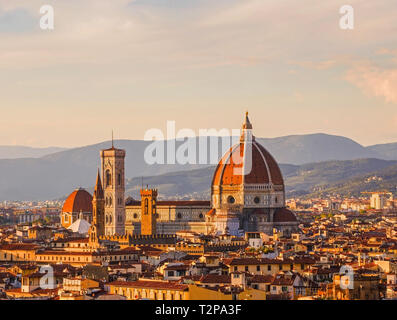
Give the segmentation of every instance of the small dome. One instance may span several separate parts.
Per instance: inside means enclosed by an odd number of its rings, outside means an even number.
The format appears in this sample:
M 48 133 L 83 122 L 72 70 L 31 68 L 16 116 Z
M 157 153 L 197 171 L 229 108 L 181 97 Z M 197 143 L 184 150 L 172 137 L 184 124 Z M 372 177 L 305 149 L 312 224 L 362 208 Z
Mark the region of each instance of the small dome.
M 91 225 L 90 224 L 90 223 L 83 219 L 77 219 L 73 224 L 68 227 L 68 229 L 74 232 L 76 232 L 80 234 L 87 234 Z
M 93 199 L 90 193 L 88 193 L 85 189 L 81 188 L 79 188 L 72 192 L 65 201 L 62 210 L 62 212 L 74 213 L 87 212 L 92 212 L 92 199 Z
M 294 213 L 291 211 L 285 208 L 278 208 L 274 214 L 273 218 L 273 222 L 296 222 L 297 220 L 297 219 Z

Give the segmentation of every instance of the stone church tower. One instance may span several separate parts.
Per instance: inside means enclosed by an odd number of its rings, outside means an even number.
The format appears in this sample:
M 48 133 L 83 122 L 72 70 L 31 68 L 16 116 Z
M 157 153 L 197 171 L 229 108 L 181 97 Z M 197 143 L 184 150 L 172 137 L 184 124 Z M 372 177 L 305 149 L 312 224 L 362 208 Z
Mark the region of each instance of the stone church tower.
M 121 235 L 125 234 L 125 203 L 124 199 L 125 191 L 125 168 L 124 164 L 125 156 L 125 150 L 114 148 L 112 141 L 112 148 L 100 151 L 102 172 L 105 203 L 105 235 Z
M 156 234 L 156 223 L 157 213 L 156 209 L 157 193 L 157 189 L 145 189 L 140 191 L 141 195 L 141 235 L 152 235 Z
M 92 220 L 92 224 L 89 231 L 89 239 L 90 243 L 97 243 L 99 237 L 105 235 L 105 203 L 104 194 L 101 181 L 99 170 L 98 171 L 97 178 L 93 196 L 92 204 L 93 210 L 92 214 L 93 219 Z

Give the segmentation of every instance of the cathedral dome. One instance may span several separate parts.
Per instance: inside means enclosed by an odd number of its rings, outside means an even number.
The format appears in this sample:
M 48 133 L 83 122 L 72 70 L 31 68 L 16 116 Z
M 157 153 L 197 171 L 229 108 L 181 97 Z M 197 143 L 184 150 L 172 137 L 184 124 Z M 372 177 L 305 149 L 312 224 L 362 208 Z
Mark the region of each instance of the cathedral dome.
M 93 199 L 90 193 L 88 193 L 85 189 L 81 188 L 74 190 L 68 197 L 65 201 L 62 210 L 62 212 L 74 213 L 87 212 L 92 212 L 92 199 Z
M 223 156 L 216 169 L 213 177 L 212 186 L 229 185 L 254 184 L 269 184 L 282 186 L 284 189 L 284 183 L 281 171 L 277 163 L 270 153 L 260 144 L 256 142 L 251 132 L 252 126 L 247 115 L 243 127 L 243 134 L 239 143 L 230 148 L 228 152 Z
M 297 219 L 294 213 L 291 211 L 285 208 L 278 208 L 274 214 L 273 218 L 273 222 L 296 222 L 297 220 Z

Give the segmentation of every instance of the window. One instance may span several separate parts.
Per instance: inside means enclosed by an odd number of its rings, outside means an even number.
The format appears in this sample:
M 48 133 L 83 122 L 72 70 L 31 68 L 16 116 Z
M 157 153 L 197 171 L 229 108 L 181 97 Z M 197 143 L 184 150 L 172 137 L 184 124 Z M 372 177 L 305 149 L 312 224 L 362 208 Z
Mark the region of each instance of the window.
M 117 177 L 118 183 L 118 185 L 121 186 L 121 175 L 119 172 Z
M 271 271 L 271 265 L 268 265 L 267 269 L 269 270 L 267 271 Z
M 259 264 L 256 268 L 257 271 L 260 271 L 260 266 Z
M 255 197 L 254 199 L 254 203 L 257 204 L 259 204 L 260 200 L 260 198 L 259 197 Z
M 106 177 L 105 181 L 106 183 L 105 182 L 106 187 L 111 185 L 111 175 L 110 170 L 106 170 L 105 177 Z
M 181 219 L 182 218 L 182 214 L 180 213 L 178 213 L 177 216 L 178 219 Z
M 229 196 L 227 199 L 227 202 L 231 204 L 235 203 L 235 198 L 233 196 Z
M 133 214 L 134 219 L 137 219 L 138 218 L 138 214 L 136 213 Z
M 148 214 L 148 200 L 146 197 L 144 204 L 144 214 Z
M 203 214 L 201 212 L 199 215 L 200 220 L 201 219 L 203 218 Z
M 249 268 L 248 266 L 245 266 L 245 271 L 248 272 Z

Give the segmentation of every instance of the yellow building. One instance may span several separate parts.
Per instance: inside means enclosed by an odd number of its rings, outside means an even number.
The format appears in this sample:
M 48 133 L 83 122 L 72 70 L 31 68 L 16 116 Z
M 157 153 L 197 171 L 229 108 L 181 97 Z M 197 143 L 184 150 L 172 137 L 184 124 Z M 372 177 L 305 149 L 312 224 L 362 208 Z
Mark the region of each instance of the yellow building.
M 64 291 L 75 292 L 82 294 L 83 293 L 88 289 L 97 288 L 99 287 L 99 283 L 100 282 L 89 279 L 85 279 L 80 277 L 76 277 L 72 278 L 63 278 L 63 289 Z
M 99 288 L 99 282 L 90 279 L 86 279 L 79 277 L 72 278 L 63 278 L 63 285 L 61 290 L 59 290 L 59 300 L 86 300 L 85 292 L 89 289 Z
M 131 282 L 121 281 L 116 281 L 108 284 L 108 289 L 110 294 L 115 294 L 126 297 L 129 300 L 138 300 L 142 299 L 157 300 L 233 300 L 233 295 L 229 293 L 224 293 L 219 290 L 214 290 L 201 287 L 194 284 L 181 284 L 173 282 L 154 280 L 140 280 Z M 249 288 L 237 294 L 236 298 L 240 300 L 266 300 L 266 292 Z
M 223 262 L 229 269 L 229 273 L 234 272 L 248 272 L 255 275 L 273 275 L 278 273 L 281 271 L 293 271 L 300 272 L 308 268 L 309 266 L 314 264 L 315 262 L 310 259 L 301 259 L 297 260 L 283 259 L 285 260 L 277 259 L 268 259 L 246 258 L 228 258 L 223 260 Z
M 8 244 L 0 245 L 0 261 L 5 262 L 17 262 L 21 261 L 32 262 L 36 261 L 35 256 L 36 251 L 39 247 L 34 244 L 14 243 L 16 244 Z
M 27 276 L 34 273 L 38 271 L 38 266 L 36 265 L 15 265 L 8 269 L 8 271 L 16 275 L 20 274 L 22 277 Z
M 132 247 L 128 247 L 123 249 L 106 252 L 90 252 L 82 251 L 47 250 L 36 253 L 36 263 L 64 263 L 69 264 L 76 267 L 83 266 L 90 264 L 101 264 L 104 262 L 114 263 L 132 261 L 137 261 L 139 251 Z
M 334 275 L 334 281 L 331 285 L 332 298 L 338 300 L 380 300 L 379 276 L 372 274 L 359 274 L 355 273 L 354 276 L 353 285 L 351 289 L 347 288 L 340 288 L 341 280 L 341 275 L 338 274 Z
M 47 239 L 51 239 L 52 235 L 52 229 L 44 226 L 43 227 L 37 226 L 33 227 L 28 229 L 28 238 L 34 240 L 40 240 Z
M 109 293 L 124 296 L 129 300 L 151 299 L 152 300 L 189 300 L 189 286 L 185 284 L 179 284 L 172 282 L 163 281 L 145 280 L 140 280 L 131 282 L 127 281 L 118 281 L 112 282 L 107 285 Z

